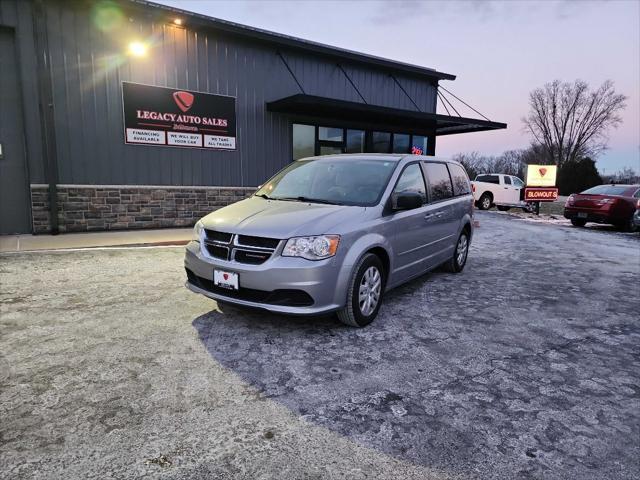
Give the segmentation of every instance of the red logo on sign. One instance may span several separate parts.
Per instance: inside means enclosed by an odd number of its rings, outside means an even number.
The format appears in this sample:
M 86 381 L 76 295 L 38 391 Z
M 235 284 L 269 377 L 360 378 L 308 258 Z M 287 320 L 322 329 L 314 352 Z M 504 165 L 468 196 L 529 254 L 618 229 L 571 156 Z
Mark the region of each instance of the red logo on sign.
M 539 172 L 542 178 L 546 174 L 547 170 L 546 168 L 539 168 Z
M 190 109 L 193 104 L 194 99 L 194 95 L 188 92 L 182 91 L 178 91 L 173 93 L 173 97 L 175 102 L 182 112 L 186 112 Z
M 228 280 L 229 276 L 227 273 L 224 273 L 223 276 L 224 280 Z

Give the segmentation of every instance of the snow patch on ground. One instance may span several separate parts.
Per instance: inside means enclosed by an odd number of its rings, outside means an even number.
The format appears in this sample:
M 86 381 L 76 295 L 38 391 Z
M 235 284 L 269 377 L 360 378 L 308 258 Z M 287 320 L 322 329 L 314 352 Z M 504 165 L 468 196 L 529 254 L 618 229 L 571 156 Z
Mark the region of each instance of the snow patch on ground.
M 506 215 L 519 218 L 520 219 L 535 223 L 546 223 L 558 225 L 569 226 L 571 225 L 571 222 L 567 219 L 561 216 L 553 214 L 542 214 L 536 215 L 532 213 L 527 213 L 523 211 L 512 211 L 504 212 L 496 211 L 495 213 L 502 215 Z

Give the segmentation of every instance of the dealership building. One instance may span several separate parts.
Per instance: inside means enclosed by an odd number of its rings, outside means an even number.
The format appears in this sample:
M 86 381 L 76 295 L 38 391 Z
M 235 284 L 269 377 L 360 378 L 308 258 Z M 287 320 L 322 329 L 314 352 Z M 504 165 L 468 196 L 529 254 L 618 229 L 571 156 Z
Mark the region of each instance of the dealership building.
M 258 185 L 293 160 L 312 155 L 365 152 L 386 152 L 435 154 L 437 136 L 506 128 L 506 124 L 459 115 L 441 82 L 455 80 L 454 75 L 232 23 L 139 0 L 84 1 L 80 0 L 1 0 L 0 11 L 0 233 L 45 233 L 187 226 L 214 209 L 250 195 Z M 436 114 L 438 100 L 450 114 Z

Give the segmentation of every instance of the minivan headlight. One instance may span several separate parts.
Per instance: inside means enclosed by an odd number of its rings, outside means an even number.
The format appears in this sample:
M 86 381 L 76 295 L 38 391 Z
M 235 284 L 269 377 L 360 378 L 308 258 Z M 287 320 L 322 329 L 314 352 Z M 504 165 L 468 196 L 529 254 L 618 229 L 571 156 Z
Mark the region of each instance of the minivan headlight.
M 201 238 L 203 230 L 204 230 L 204 225 L 200 220 L 195 224 L 192 235 L 192 240 L 197 241 L 199 242 Z
M 282 256 L 301 257 L 310 260 L 319 260 L 328 258 L 334 256 L 337 250 L 340 238 L 338 235 L 322 235 L 320 236 L 298 237 L 289 239 L 283 249 Z

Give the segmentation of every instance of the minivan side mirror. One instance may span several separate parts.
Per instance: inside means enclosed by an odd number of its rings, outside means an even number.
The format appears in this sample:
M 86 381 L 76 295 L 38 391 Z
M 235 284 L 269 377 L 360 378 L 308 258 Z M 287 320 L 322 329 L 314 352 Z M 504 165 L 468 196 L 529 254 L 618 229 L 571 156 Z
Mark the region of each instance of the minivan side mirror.
M 403 192 L 392 195 L 392 210 L 408 210 L 418 208 L 423 205 L 423 198 L 421 194 L 414 192 Z

